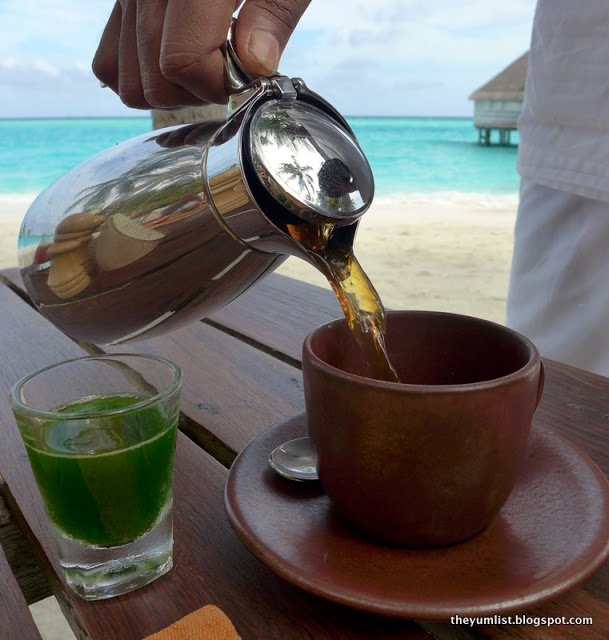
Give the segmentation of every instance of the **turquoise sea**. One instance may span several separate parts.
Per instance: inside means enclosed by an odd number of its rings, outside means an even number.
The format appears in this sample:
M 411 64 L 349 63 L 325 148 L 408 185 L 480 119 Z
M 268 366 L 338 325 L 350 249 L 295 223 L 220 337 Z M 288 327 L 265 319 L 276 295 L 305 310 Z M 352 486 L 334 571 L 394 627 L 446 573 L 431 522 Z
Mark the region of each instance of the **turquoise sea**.
M 477 143 L 477 133 L 470 118 L 359 117 L 348 119 L 371 163 L 375 178 L 377 195 L 448 192 L 461 193 L 516 194 L 519 187 L 516 166 L 517 147 L 482 146 Z M 15 194 L 36 194 L 77 164 L 103 149 L 128 138 L 150 130 L 150 117 L 141 118 L 47 119 L 0 120 L 0 195 Z M 515 133 L 513 142 L 518 142 Z

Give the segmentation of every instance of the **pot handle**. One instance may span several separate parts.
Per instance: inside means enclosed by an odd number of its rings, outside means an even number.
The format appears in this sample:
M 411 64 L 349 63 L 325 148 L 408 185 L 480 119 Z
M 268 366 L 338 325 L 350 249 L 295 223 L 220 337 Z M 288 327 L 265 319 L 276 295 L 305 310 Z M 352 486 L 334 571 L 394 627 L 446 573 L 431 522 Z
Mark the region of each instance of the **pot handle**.
M 541 399 L 543 392 L 545 381 L 545 369 L 542 361 L 540 358 L 540 373 L 538 387 L 537 396 L 535 406 L 537 408 Z
M 236 19 L 232 18 L 226 41 L 221 47 L 224 58 L 225 80 L 225 88 L 227 96 L 231 96 L 235 94 L 240 93 L 249 88 L 255 82 L 256 78 L 252 77 L 245 69 L 238 57 L 236 51 L 234 44 L 236 23 Z

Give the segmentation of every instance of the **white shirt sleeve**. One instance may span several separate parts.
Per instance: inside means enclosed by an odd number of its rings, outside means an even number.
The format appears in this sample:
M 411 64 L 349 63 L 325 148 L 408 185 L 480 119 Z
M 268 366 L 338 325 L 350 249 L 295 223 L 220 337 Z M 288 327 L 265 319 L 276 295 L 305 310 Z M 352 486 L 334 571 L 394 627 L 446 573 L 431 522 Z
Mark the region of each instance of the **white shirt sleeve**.
M 539 0 L 534 22 L 523 110 L 519 120 L 520 139 L 518 168 L 521 175 L 544 186 L 609 203 L 609 0 Z

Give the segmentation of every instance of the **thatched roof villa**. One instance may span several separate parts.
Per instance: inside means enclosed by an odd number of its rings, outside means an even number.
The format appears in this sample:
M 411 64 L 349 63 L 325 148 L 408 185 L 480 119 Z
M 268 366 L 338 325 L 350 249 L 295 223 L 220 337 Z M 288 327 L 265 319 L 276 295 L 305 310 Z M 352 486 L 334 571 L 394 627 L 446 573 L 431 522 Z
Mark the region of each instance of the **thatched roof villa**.
M 499 144 L 510 144 L 510 131 L 517 129 L 517 119 L 521 112 L 528 64 L 528 52 L 526 52 L 502 71 L 485 84 L 472 93 L 468 98 L 474 101 L 474 125 L 478 130 L 480 143 L 491 144 L 491 134 L 493 130 L 499 130 Z

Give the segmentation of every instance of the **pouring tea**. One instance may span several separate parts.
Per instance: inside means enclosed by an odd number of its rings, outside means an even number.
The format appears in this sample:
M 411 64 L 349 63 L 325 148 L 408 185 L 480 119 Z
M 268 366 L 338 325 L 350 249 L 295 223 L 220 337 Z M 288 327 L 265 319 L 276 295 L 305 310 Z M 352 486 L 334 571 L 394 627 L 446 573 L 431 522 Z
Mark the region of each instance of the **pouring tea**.
M 229 39 L 224 48 L 227 81 L 232 90 L 228 119 L 170 128 L 148 133 L 114 146 L 74 168 L 40 194 L 26 213 L 19 235 L 20 266 L 27 291 L 38 310 L 68 335 L 95 343 L 115 344 L 164 332 L 203 317 L 227 304 L 292 254 L 307 261 L 326 275 L 370 364 L 371 375 L 390 380 L 398 379 L 385 354 L 383 339 L 385 315 L 380 299 L 352 252 L 359 218 L 372 203 L 374 184 L 370 165 L 345 119 L 326 101 L 299 80 L 280 75 L 253 80 L 241 67 Z

